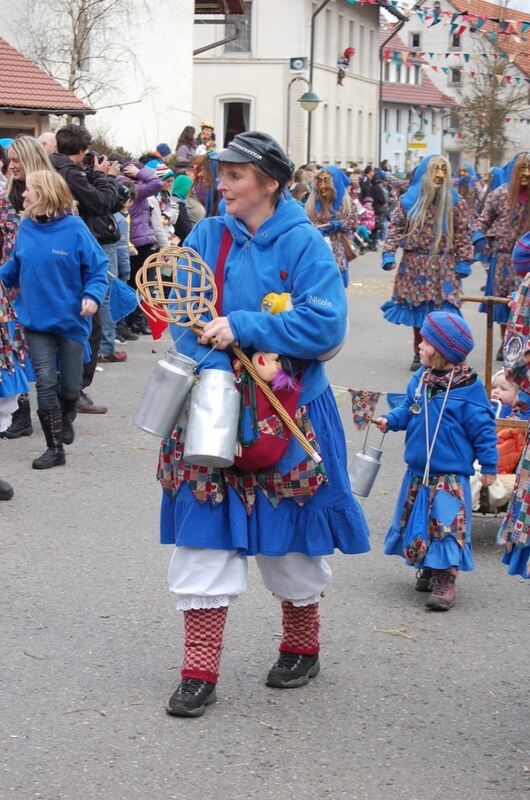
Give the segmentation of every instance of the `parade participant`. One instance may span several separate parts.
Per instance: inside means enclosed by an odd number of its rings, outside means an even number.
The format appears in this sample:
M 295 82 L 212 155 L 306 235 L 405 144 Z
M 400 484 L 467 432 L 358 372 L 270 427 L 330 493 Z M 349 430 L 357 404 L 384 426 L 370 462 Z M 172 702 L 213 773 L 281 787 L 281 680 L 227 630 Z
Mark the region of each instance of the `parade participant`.
M 15 313 L 24 326 L 30 354 L 37 378 L 38 415 L 46 439 L 47 451 L 32 463 L 34 469 L 48 469 L 65 463 L 63 443 L 70 444 L 74 439 L 73 423 L 82 380 L 84 351 L 90 337 L 91 318 L 104 298 L 107 288 L 108 259 L 84 223 L 77 215 L 77 206 L 64 180 L 56 172 L 43 170 L 27 174 L 24 194 L 24 215 L 11 257 L 0 269 L 0 278 L 7 287 L 20 287 L 14 303 Z
M 518 404 L 528 407 L 530 402 L 530 237 L 529 231 L 515 245 L 511 264 L 521 276 L 526 272 L 522 280 L 507 327 L 504 349 L 506 377 L 518 387 Z M 523 453 L 518 465 L 513 493 L 510 499 L 506 515 L 497 537 L 497 542 L 505 548 L 501 563 L 507 564 L 508 574 L 530 579 L 530 542 L 529 538 L 530 520 L 528 511 L 530 503 L 530 429 L 528 429 Z
M 317 173 L 314 185 L 307 200 L 305 208 L 308 216 L 315 226 L 328 241 L 333 253 L 345 288 L 349 283 L 349 261 L 356 256 L 353 247 L 351 238 L 357 226 L 357 215 L 349 192 L 350 180 L 344 172 L 337 167 L 329 165 Z
M 486 296 L 508 297 L 516 290 L 518 282 L 511 265 L 511 257 L 514 245 L 518 237 L 530 230 L 530 153 L 521 153 L 504 167 L 505 183 L 487 195 L 483 210 L 474 227 L 473 240 L 476 258 L 488 257 L 488 277 L 485 289 Z M 495 322 L 499 323 L 501 330 L 501 344 L 496 356 L 498 361 L 503 361 L 502 343 L 505 327 L 509 314 L 508 305 L 495 304 L 493 313 Z M 485 306 L 480 309 L 485 311 Z
M 7 149 L 9 170 L 9 178 L 6 188 L 0 192 L 0 263 L 4 263 L 10 256 L 14 247 L 23 208 L 23 193 L 26 187 L 26 175 L 37 170 L 52 170 L 52 166 L 45 150 L 41 143 L 31 136 L 22 135 L 11 141 Z M 29 394 L 22 390 L 18 398 L 18 408 L 14 411 L 10 426 L 0 434 L 1 438 L 12 439 L 31 435 L 33 431 Z M 34 380 L 34 375 L 28 359 L 25 366 L 28 380 Z
M 388 232 L 383 248 L 382 266 L 386 271 L 396 268 L 396 252 L 399 247 L 403 248 L 402 258 L 395 278 L 392 298 L 381 307 L 387 321 L 412 327 L 414 332 L 414 356 L 410 369 L 414 371 L 420 366 L 419 345 L 421 340 L 420 329 L 428 313 L 434 310 L 445 310 L 459 313 L 462 278 L 469 275 L 471 268 L 472 248 L 466 203 L 451 186 L 451 169 L 448 160 L 441 156 L 431 156 L 422 160 L 415 171 L 409 188 L 401 197 L 392 215 Z
M 169 568 L 169 589 L 177 595 L 177 609 L 184 611 L 185 642 L 182 681 L 168 702 L 167 713 L 179 716 L 199 716 L 214 699 L 228 605 L 246 589 L 247 556 L 254 554 L 265 585 L 282 603 L 283 636 L 279 658 L 268 674 L 267 685 L 276 688 L 292 688 L 304 685 L 319 672 L 319 597 L 332 575 L 324 558 L 337 548 L 348 555 L 369 550 L 368 532 L 362 511 L 352 495 L 347 474 L 344 432 L 331 389 L 319 357 L 340 343 L 346 333 L 347 300 L 331 252 L 299 205 L 284 197 L 284 188 L 291 176 L 292 164 L 276 141 L 263 132 L 240 133 L 219 155 L 220 187 L 228 213 L 199 222 L 186 241 L 216 271 L 223 288 L 220 317 L 207 323 L 199 343 L 189 328 L 172 331 L 181 352 L 199 361 L 209 352 L 204 366 L 232 369 L 226 349 L 237 340 L 242 348 L 276 353 L 303 360 L 295 421 L 320 451 L 322 464 L 313 463 L 293 438 L 280 461 L 270 468 L 244 472 L 236 467 L 213 469 L 186 464 L 182 458 L 182 432 L 178 429 L 162 446 L 158 473 L 163 489 L 161 517 L 161 541 L 175 546 Z M 294 307 L 281 314 L 262 310 L 262 299 L 271 292 L 293 294 Z M 274 431 L 276 417 L 269 419 L 269 429 Z M 206 346 L 214 338 L 216 351 Z
M 479 195 L 477 191 L 477 186 L 478 176 L 476 171 L 470 163 L 464 162 L 458 167 L 457 174 L 454 184 L 458 193 L 465 201 L 468 208 L 470 223 L 473 224 L 478 216 L 479 204 Z
M 216 147 L 216 140 L 213 123 L 207 122 L 202 122 L 200 128 L 200 132 L 196 141 L 197 147 L 195 155 L 200 156 L 215 151 Z
M 29 385 L 23 367 L 24 361 L 27 355 L 27 346 L 22 327 L 18 322 L 13 322 L 15 318 L 11 305 L 4 290 L 2 283 L 0 281 L 0 431 L 4 431 L 11 422 L 12 409 L 17 405 L 16 400 L 18 394 L 29 392 Z M 14 492 L 12 486 L 4 480 L 0 480 L 0 501 L 6 501 L 12 499 Z
M 469 480 L 474 473 L 473 463 L 477 458 L 482 468 L 482 484 L 489 487 L 495 479 L 497 462 L 495 419 L 481 379 L 464 361 L 474 345 L 470 329 L 462 316 L 439 310 L 428 315 L 421 329 L 420 357 L 422 366 L 408 383 L 405 402 L 387 414 L 376 419 L 375 423 L 382 432 L 406 430 L 405 449 L 406 474 L 402 484 L 391 526 L 385 538 L 385 555 L 398 555 L 422 570 L 417 579 L 416 590 L 433 592 L 425 606 L 433 610 L 445 611 L 455 605 L 455 582 L 459 570 L 468 571 L 473 569 L 471 538 L 471 500 Z M 428 504 L 424 518 L 420 520 L 425 545 L 421 548 L 408 538 L 407 526 L 412 517 L 422 484 L 428 485 Z

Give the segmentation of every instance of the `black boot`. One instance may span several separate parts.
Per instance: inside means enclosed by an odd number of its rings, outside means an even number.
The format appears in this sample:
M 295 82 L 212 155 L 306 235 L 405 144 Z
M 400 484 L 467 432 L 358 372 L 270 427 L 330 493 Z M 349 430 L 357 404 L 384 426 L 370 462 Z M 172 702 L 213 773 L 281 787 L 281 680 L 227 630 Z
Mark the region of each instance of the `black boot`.
M 62 414 L 62 437 L 63 443 L 68 445 L 72 444 L 75 438 L 75 433 L 73 425 L 77 415 L 77 397 L 72 399 L 68 399 L 61 397 L 60 399 Z
M 24 393 L 19 395 L 18 402 L 18 408 L 13 414 L 10 426 L 0 434 L 0 438 L 13 439 L 25 436 L 30 436 L 33 432 L 31 420 L 31 411 L 29 398 L 28 394 Z
M 14 491 L 11 485 L 7 482 L 3 480 L 0 480 L 0 501 L 6 501 L 11 499 L 14 495 Z
M 43 455 L 33 461 L 32 466 L 35 469 L 48 469 L 56 466 L 63 465 L 66 463 L 62 437 L 62 411 L 60 407 L 57 407 L 43 411 L 37 411 L 38 416 L 46 439 L 47 449 Z
M 137 308 L 131 315 L 129 325 L 130 328 L 133 333 L 144 335 L 150 335 L 151 333 L 150 329 L 148 326 L 145 314 L 141 308 Z

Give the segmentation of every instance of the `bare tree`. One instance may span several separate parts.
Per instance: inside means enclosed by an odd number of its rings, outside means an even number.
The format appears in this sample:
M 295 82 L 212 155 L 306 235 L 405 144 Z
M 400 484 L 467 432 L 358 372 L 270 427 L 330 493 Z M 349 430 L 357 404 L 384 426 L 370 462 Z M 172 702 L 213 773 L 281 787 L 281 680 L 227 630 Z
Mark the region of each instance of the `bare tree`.
M 79 97 L 94 106 L 101 98 L 105 97 L 105 107 L 125 104 L 110 101 L 117 87 L 122 70 L 137 67 L 134 55 L 126 40 L 127 34 L 130 30 L 134 11 L 132 0 L 49 0 L 45 3 L 40 0 L 27 0 L 17 29 L 22 30 L 20 46 L 27 56 Z M 139 90 L 140 97 L 129 102 L 138 102 L 146 91 Z
M 529 111 L 528 92 L 525 83 L 517 84 L 514 80 L 517 74 L 509 60 L 500 58 L 496 59 L 483 59 L 477 73 L 460 94 L 460 116 L 462 139 L 465 149 L 474 154 L 475 165 L 484 158 L 490 165 L 501 162 L 505 151 L 513 143 L 506 120 L 510 118 Z M 508 83 L 505 76 L 509 77 Z

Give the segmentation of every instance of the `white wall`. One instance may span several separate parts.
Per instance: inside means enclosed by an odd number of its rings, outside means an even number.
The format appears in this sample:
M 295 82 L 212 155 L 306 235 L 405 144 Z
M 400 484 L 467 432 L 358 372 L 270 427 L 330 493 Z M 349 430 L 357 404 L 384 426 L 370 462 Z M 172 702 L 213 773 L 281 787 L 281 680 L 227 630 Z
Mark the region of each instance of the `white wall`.
M 323 102 L 311 113 L 312 135 L 311 157 L 318 161 L 345 164 L 351 159 L 366 163 L 376 157 L 377 149 L 378 57 L 377 43 L 378 11 L 375 7 L 351 5 L 344 0 L 333 0 L 316 19 L 313 88 Z M 194 125 L 205 119 L 214 120 L 222 145 L 223 103 L 226 99 L 251 101 L 250 126 L 268 131 L 286 147 L 287 112 L 289 85 L 293 77 L 288 68 L 289 58 L 297 56 L 309 56 L 311 14 L 318 4 L 309 0 L 253 0 L 252 19 L 252 47 L 250 53 L 224 53 L 223 46 L 195 58 L 194 85 Z M 291 118 L 289 143 L 292 159 L 298 164 L 306 162 L 308 115 L 296 101 L 308 89 L 302 80 L 291 84 L 290 98 Z M 222 39 L 226 35 L 224 25 L 195 25 L 194 48 Z M 337 86 L 337 58 L 349 44 L 357 49 L 343 86 Z M 360 111 L 363 121 L 362 131 L 356 129 Z

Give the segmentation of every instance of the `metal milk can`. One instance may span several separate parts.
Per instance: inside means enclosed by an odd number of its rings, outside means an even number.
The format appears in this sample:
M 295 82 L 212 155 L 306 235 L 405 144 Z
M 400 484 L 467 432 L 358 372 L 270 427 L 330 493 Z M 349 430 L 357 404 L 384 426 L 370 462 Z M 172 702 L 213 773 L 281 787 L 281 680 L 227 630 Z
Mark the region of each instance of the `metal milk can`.
M 216 369 L 204 369 L 200 372 L 198 381 L 192 389 L 188 422 L 185 435 L 184 460 L 194 465 L 214 467 L 228 467 L 234 463 L 240 406 L 240 394 L 235 385 L 233 372 Z
M 380 450 L 384 437 L 384 433 L 378 448 L 367 445 L 369 426 L 367 432 L 362 450 L 354 455 L 350 467 L 349 473 L 351 489 L 354 494 L 363 497 L 368 497 L 376 478 L 381 465 L 382 448 Z
M 171 436 L 177 420 L 191 389 L 196 377 L 194 371 L 197 365 L 196 361 L 176 351 L 174 347 L 170 347 L 166 352 L 164 357 L 157 362 L 153 374 L 134 418 L 134 424 L 143 430 L 162 438 Z

